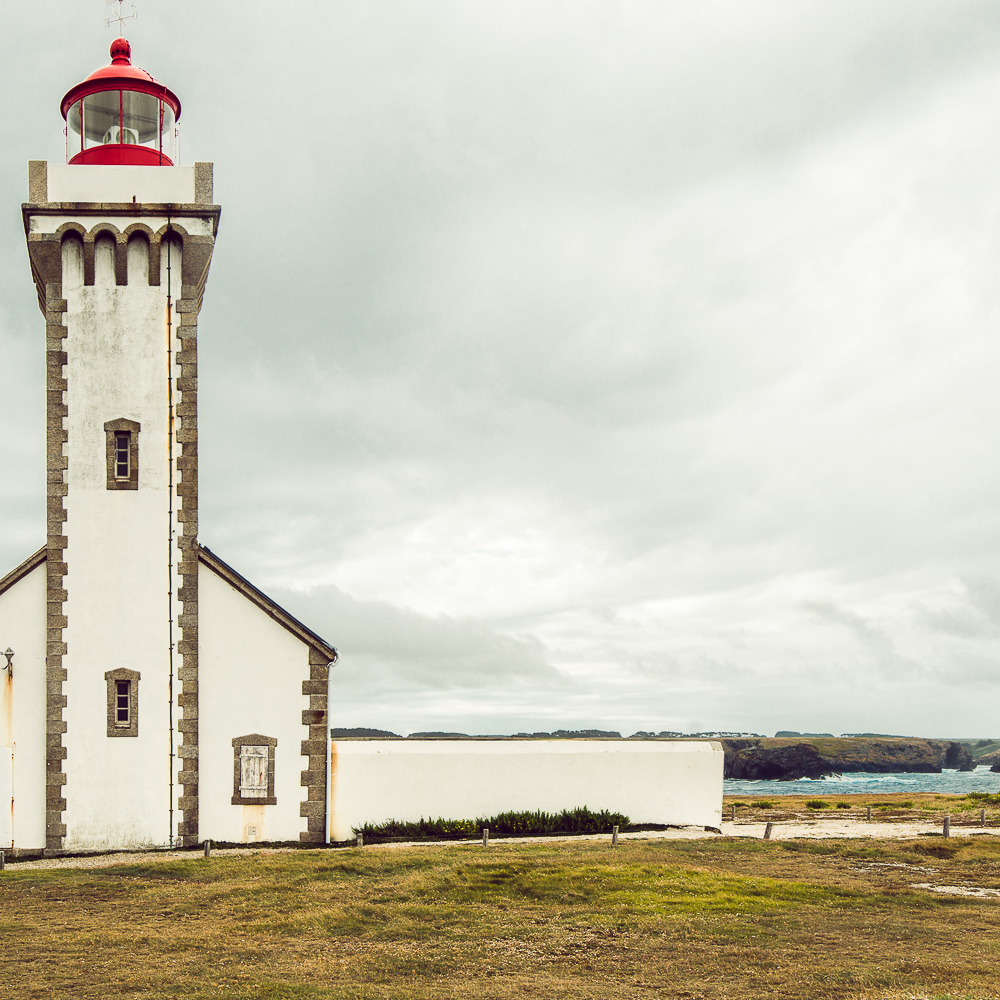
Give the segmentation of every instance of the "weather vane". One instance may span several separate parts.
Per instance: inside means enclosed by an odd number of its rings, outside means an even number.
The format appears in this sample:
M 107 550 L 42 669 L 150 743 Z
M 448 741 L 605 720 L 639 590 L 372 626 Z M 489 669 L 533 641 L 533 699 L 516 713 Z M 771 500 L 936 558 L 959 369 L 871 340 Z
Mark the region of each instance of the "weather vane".
M 105 19 L 105 27 L 109 27 L 116 22 L 119 26 L 119 32 L 124 37 L 126 30 L 126 21 L 137 19 L 138 13 L 134 4 L 127 0 L 105 0 L 105 7 L 114 7 L 117 3 L 117 9 L 115 13 Z M 125 12 L 126 7 L 129 12 Z

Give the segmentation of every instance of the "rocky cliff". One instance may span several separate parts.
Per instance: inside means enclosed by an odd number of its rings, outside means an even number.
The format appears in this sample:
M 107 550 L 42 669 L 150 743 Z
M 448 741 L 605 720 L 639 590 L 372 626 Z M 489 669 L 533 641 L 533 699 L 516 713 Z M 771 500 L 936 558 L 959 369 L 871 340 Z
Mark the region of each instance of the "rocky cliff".
M 972 770 L 975 765 L 967 749 L 957 742 L 912 738 L 840 738 L 825 737 L 812 739 L 781 738 L 752 740 L 722 740 L 725 752 L 725 777 L 752 780 L 794 780 L 800 778 L 819 778 L 837 773 L 861 772 L 876 773 L 911 772 L 937 773 L 945 769 Z

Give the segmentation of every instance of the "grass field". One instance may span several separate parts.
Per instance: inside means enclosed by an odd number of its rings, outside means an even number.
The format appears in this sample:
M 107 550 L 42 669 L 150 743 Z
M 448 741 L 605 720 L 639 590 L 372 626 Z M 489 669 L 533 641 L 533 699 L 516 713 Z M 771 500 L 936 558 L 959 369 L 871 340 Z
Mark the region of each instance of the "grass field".
M 238 998 L 244 1000 L 327 998 L 765 998 L 1000 998 L 1000 838 L 974 837 L 896 841 L 771 841 L 726 839 L 607 842 L 379 847 L 204 857 L 102 868 L 4 871 L 0 877 L 0 996 L 14 998 Z M 915 886 L 987 891 L 985 898 L 936 892 Z
M 993 825 L 1000 823 L 1000 795 L 977 796 L 932 793 L 846 794 L 822 794 L 823 782 L 806 783 L 813 791 L 807 793 L 766 797 L 758 796 L 728 795 L 724 797 L 723 819 L 730 820 L 735 805 L 737 822 L 791 821 L 804 819 L 815 820 L 823 817 L 840 819 L 863 818 L 870 806 L 873 820 L 883 822 L 916 822 L 940 825 L 945 815 L 950 816 L 954 826 L 975 826 L 979 824 L 981 812 L 985 811 L 986 820 Z

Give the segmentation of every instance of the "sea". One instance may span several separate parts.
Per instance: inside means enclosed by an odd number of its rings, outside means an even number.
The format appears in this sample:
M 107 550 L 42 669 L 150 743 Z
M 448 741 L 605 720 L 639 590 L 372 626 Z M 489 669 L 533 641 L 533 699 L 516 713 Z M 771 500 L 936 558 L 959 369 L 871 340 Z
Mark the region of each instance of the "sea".
M 817 779 L 804 778 L 791 781 L 724 779 L 724 795 L 771 797 L 783 795 L 819 794 L 834 795 L 867 794 L 884 794 L 898 792 L 960 794 L 977 791 L 993 794 L 1000 793 L 1000 773 L 994 773 L 986 766 L 978 766 L 974 771 L 962 772 L 954 770 L 945 770 L 940 773 L 886 773 L 882 774 L 848 773 Z

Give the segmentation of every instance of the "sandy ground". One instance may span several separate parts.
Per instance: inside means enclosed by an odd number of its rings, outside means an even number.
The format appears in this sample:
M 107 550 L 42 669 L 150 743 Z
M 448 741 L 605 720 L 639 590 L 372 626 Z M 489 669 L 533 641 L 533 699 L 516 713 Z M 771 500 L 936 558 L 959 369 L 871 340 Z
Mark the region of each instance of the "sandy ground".
M 771 840 L 848 838 L 903 839 L 942 835 L 941 824 L 896 822 L 866 822 L 862 820 L 831 820 L 776 822 L 772 825 Z M 132 852 L 52 858 L 24 861 L 6 861 L 5 869 L 11 871 L 39 869 L 107 867 L 153 863 L 171 860 L 188 860 L 202 856 L 198 852 L 161 850 L 152 852 Z M 660 831 L 650 831 L 620 834 L 619 840 L 666 839 L 694 839 L 719 837 L 720 833 L 696 827 L 683 827 Z M 722 823 L 721 836 L 760 839 L 764 838 L 766 823 L 726 822 Z M 212 856 L 262 854 L 292 851 L 298 848 L 243 847 L 238 848 L 212 849 Z M 1000 837 L 1000 827 L 960 826 L 952 825 L 951 837 L 983 836 Z M 492 843 L 543 843 L 562 838 L 503 838 Z M 372 846 L 365 849 L 387 849 L 428 846 L 428 841 Z M 599 834 L 564 839 L 597 840 L 611 840 L 608 834 Z M 462 842 L 470 848 L 481 848 L 481 840 Z

